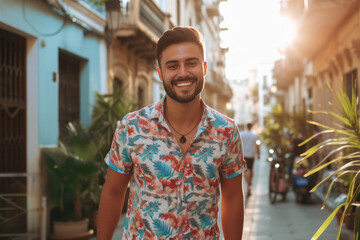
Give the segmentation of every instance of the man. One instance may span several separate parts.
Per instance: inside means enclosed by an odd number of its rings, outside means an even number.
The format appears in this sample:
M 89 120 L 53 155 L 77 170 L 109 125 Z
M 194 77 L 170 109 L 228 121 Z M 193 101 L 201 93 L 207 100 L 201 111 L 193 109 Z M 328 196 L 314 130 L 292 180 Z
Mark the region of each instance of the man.
M 241 132 L 241 138 L 243 142 L 244 156 L 246 162 L 247 168 L 247 169 L 244 174 L 245 179 L 247 184 L 247 196 L 251 196 L 252 185 L 253 171 L 253 167 L 255 156 L 258 160 L 260 156 L 260 151 L 259 146 L 256 142 L 258 138 L 258 136 L 252 132 L 251 131 L 252 127 L 253 127 L 252 123 L 248 123 L 247 125 L 247 129 L 246 130 Z
M 241 239 L 243 226 L 244 210 L 241 172 L 246 168 L 242 153 L 242 145 L 239 133 L 233 120 L 226 117 L 206 106 L 200 95 L 204 87 L 207 64 L 204 60 L 204 48 L 197 30 L 190 27 L 176 27 L 165 32 L 158 42 L 156 51 L 159 68 L 158 73 L 167 94 L 163 100 L 125 116 L 115 133 L 111 148 L 105 160 L 109 167 L 107 179 L 103 189 L 99 209 L 98 240 L 110 240 L 119 220 L 126 188 L 130 179 L 130 192 L 124 228 L 123 239 L 219 239 L 218 214 L 219 186 L 221 182 L 221 217 L 224 236 L 226 240 Z

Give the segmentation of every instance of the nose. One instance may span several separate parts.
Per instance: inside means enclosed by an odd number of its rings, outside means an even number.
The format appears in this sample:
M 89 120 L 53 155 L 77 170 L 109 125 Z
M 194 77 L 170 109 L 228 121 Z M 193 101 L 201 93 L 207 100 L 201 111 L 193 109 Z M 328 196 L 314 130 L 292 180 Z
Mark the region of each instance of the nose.
M 186 64 L 180 64 L 178 75 L 181 77 L 183 77 L 187 75 L 188 74 L 188 70 L 186 66 Z

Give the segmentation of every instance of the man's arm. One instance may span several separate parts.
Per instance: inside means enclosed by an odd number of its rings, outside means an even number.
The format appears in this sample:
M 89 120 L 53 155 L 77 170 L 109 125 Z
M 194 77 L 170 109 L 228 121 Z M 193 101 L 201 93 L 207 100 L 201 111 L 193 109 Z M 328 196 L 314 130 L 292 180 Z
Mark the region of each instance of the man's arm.
M 108 173 L 107 178 L 102 191 L 101 198 L 99 206 L 98 218 L 97 235 L 97 240 L 111 240 L 115 230 L 120 218 L 122 209 L 123 208 L 124 198 L 130 178 L 130 174 L 120 174 L 116 172 L 110 168 L 108 168 Z
M 242 184 L 242 173 L 241 175 L 228 179 L 222 178 L 221 183 L 221 215 L 222 227 L 225 240 L 241 240 L 242 238 L 244 218 L 244 202 Z

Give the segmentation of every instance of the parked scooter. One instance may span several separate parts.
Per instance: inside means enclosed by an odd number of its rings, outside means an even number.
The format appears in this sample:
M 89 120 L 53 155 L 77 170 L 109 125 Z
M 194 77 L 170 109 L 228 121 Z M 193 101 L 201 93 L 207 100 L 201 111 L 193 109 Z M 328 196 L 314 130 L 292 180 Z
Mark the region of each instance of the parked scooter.
M 298 161 L 302 159 L 300 158 L 302 157 L 296 156 L 293 163 L 292 172 L 293 189 L 295 193 L 296 197 L 296 202 L 301 203 L 305 203 L 309 201 L 311 195 L 310 191 L 312 187 L 312 178 L 311 176 L 307 177 L 303 176 L 310 170 L 310 166 L 307 158 L 304 160 L 300 162 Z
M 296 202 L 301 203 L 305 203 L 309 201 L 311 196 L 310 191 L 313 186 L 313 176 L 306 177 L 304 176 L 310 169 L 310 163 L 308 159 L 300 161 L 303 158 L 299 156 L 305 151 L 305 147 L 298 145 L 304 140 L 299 136 L 292 141 L 292 157 L 291 155 L 292 160 L 290 164 L 290 168 L 289 168 L 291 176 L 293 188 L 296 196 Z

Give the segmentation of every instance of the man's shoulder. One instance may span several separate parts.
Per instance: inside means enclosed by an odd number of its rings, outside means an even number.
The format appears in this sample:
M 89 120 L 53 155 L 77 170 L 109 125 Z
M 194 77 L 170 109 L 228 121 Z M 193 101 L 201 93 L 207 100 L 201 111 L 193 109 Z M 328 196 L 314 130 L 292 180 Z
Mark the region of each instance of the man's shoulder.
M 140 118 L 149 120 L 153 118 L 159 111 L 158 107 L 159 105 L 159 103 L 153 103 L 151 104 L 146 106 L 142 108 L 132 112 L 129 112 L 122 120 L 128 123 L 136 119 L 140 119 Z
M 208 106 L 206 106 L 208 110 L 213 116 L 215 118 L 216 122 L 220 123 L 226 127 L 232 126 L 234 127 L 236 126 L 235 121 L 235 120 L 229 117 L 222 113 L 221 113 L 214 109 Z

